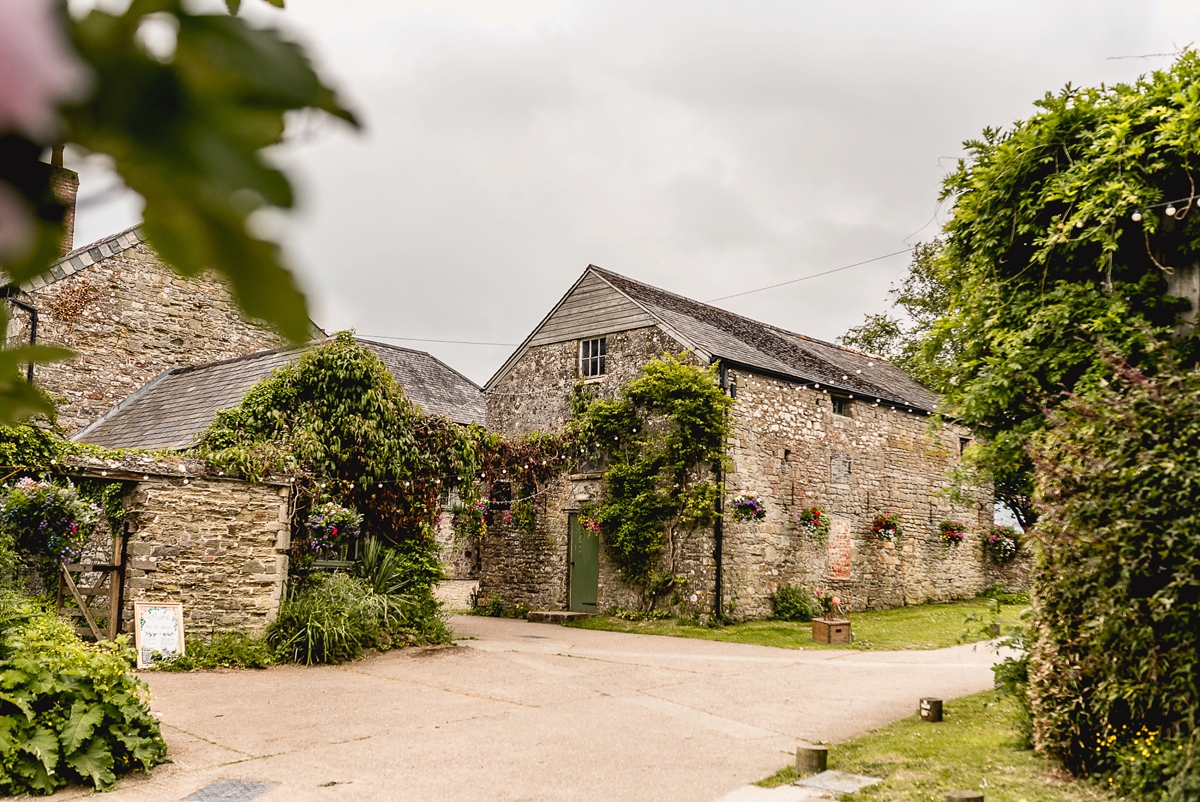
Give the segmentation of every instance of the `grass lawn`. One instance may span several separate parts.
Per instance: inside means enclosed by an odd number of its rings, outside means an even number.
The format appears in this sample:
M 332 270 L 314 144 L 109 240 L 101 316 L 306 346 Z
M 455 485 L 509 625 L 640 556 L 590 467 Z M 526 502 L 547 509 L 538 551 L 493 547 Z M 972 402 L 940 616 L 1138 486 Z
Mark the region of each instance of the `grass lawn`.
M 846 800 L 911 802 L 942 799 L 951 790 L 981 790 L 988 802 L 1075 802 L 1116 799 L 1092 783 L 1067 781 L 1054 773 L 1051 763 L 1030 750 L 1018 748 L 1010 720 L 1011 699 L 998 699 L 995 692 L 987 691 L 944 703 L 944 722 L 937 724 L 922 723 L 915 715 L 840 745 L 830 746 L 829 769 L 884 778 L 884 782 L 838 798 Z M 771 787 L 795 781 L 794 766 L 789 766 L 757 785 Z
M 980 623 L 966 624 L 965 619 L 972 615 L 988 620 L 989 599 L 974 599 L 966 601 L 922 605 L 852 614 L 851 619 L 855 642 L 850 645 L 833 645 L 812 643 L 811 624 L 776 621 L 753 621 L 719 627 L 708 627 L 677 619 L 650 621 L 629 621 L 609 616 L 599 616 L 569 625 L 588 629 L 695 638 L 790 648 L 899 650 L 904 649 L 934 649 L 987 638 Z M 1000 616 L 1002 623 L 1018 624 L 1024 605 L 1001 605 Z

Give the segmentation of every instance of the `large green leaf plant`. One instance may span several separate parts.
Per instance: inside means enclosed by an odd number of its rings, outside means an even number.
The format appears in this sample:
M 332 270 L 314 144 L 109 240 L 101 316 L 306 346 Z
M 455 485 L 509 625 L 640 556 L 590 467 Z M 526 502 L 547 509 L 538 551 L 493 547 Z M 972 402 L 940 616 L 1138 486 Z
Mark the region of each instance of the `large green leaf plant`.
M 60 9 L 59 19 L 87 76 L 86 89 L 62 100 L 57 131 L 39 134 L 28 130 L 0 131 L 0 187 L 15 188 L 29 209 L 32 230 L 24 248 L 0 256 L 8 281 L 17 286 L 49 270 L 63 237 L 63 209 L 50 190 L 51 170 L 39 161 L 44 147 L 66 141 L 90 153 L 106 154 L 125 183 L 145 199 L 144 229 L 150 244 L 171 268 L 188 277 L 212 269 L 226 278 L 246 315 L 272 325 L 294 343 L 308 339 L 311 328 L 304 297 L 284 263 L 278 244 L 254 235 L 250 219 L 257 211 L 291 209 L 295 200 L 288 177 L 265 157 L 268 149 L 281 143 L 288 114 L 310 108 L 356 125 L 356 120 L 314 70 L 303 49 L 274 29 L 255 27 L 236 15 L 241 2 L 228 0 L 228 13 L 199 13 L 183 0 L 134 0 L 122 14 L 95 8 L 76 20 Z M 52 410 L 48 401 L 17 377 L 17 366 L 23 362 L 45 362 L 70 356 L 61 349 L 25 348 L 0 350 L 0 424 Z

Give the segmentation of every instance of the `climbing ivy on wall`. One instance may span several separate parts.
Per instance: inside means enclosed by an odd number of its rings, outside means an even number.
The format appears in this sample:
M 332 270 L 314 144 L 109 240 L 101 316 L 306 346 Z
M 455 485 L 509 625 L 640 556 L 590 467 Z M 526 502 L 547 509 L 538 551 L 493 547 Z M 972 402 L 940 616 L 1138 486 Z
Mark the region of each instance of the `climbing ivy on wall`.
M 689 536 L 715 521 L 721 489 L 718 479 L 730 430 L 728 414 L 733 402 L 719 386 L 714 367 L 705 369 L 689 363 L 685 355 L 668 355 L 648 362 L 640 377 L 626 385 L 617 399 L 594 399 L 580 386 L 573 406 L 575 414 L 570 430 L 581 451 L 605 457 L 604 498 L 590 513 L 589 519 L 598 523 L 608 552 L 617 565 L 622 579 L 637 591 L 644 611 L 652 610 L 657 602 L 687 583 L 680 566 Z

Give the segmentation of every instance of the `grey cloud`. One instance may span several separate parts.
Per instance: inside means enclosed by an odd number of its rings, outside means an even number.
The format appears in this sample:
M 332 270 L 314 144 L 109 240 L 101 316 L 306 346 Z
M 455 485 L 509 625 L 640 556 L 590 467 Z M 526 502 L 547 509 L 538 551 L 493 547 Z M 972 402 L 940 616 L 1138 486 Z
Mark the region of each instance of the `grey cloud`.
M 1200 11 L 1179 2 L 887 2 L 876 0 L 851 4 L 776 2 L 434 2 L 291 0 L 283 14 L 256 7 L 254 14 L 292 29 L 368 123 L 362 137 L 325 124 L 278 154 L 297 176 L 303 206 L 285 235 L 286 248 L 308 288 L 320 323 L 370 334 L 512 342 L 522 339 L 590 262 L 702 300 L 786 280 L 898 250 L 915 231 L 927 239 L 941 180 L 968 137 L 1033 113 L 1032 100 L 1063 85 L 1130 80 L 1168 59 L 1108 61 L 1107 56 L 1162 52 L 1197 38 Z M 735 311 L 829 340 L 887 303 L 887 288 L 906 263 L 899 257 L 722 304 Z M 433 352 L 480 381 L 503 361 L 505 348 L 410 343 Z M 128 205 L 81 213 L 81 229 L 98 236 L 120 227 L 137 208 Z

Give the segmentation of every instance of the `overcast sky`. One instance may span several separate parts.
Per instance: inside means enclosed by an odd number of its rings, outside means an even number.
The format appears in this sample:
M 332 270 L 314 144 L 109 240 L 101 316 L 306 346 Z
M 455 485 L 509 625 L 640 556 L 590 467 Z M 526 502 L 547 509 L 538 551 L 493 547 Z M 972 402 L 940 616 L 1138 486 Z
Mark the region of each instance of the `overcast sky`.
M 316 322 L 330 330 L 353 327 L 361 334 L 519 344 L 590 263 L 699 300 L 708 300 L 891 253 L 937 234 L 939 183 L 962 153 L 961 141 L 1033 113 L 1032 101 L 1065 85 L 1128 81 L 1171 60 L 1115 57 L 1171 52 L 1200 38 L 1200 4 L 1178 0 L 1051 2 L 668 2 L 289 0 L 285 13 L 253 6 L 251 16 L 285 28 L 308 47 L 322 72 L 366 124 L 358 134 L 335 122 L 297 129 L 279 157 L 298 185 L 302 206 L 277 233 L 308 293 Z M 887 290 L 908 264 L 903 255 L 790 286 L 719 303 L 731 311 L 830 340 L 887 304 Z M 87 203 L 112 182 L 96 165 L 74 163 L 83 175 L 76 244 L 90 242 L 139 221 L 139 199 L 113 192 Z M 512 347 L 395 342 L 431 352 L 482 384 L 502 363 Z

